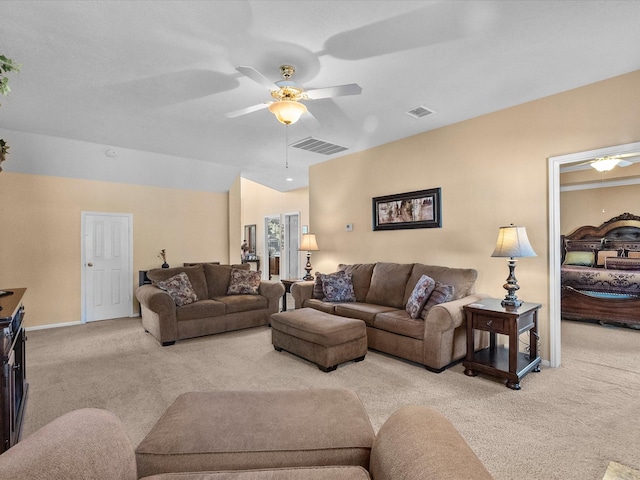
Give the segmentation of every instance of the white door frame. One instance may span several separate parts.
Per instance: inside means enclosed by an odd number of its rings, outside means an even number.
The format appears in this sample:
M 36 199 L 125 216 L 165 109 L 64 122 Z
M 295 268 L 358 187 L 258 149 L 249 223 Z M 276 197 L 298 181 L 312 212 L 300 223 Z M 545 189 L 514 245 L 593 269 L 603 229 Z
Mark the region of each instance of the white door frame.
M 85 230 L 86 226 L 86 217 L 93 215 L 127 217 L 128 221 L 129 267 L 130 274 L 127 281 L 130 299 L 128 316 L 133 317 L 133 226 L 133 214 L 129 213 L 100 212 L 86 211 L 82 211 L 81 214 L 81 300 L 81 323 L 87 323 L 86 306 L 86 276 L 85 272 L 86 256 Z
M 560 238 L 561 233 L 560 226 L 560 167 L 565 164 L 584 161 L 599 157 L 640 151 L 640 142 L 626 144 L 548 158 L 549 189 L 549 270 L 550 274 L 549 293 L 550 303 L 549 307 L 550 335 L 550 367 L 559 367 L 561 363 L 561 320 L 560 297 L 560 265 L 561 259 Z

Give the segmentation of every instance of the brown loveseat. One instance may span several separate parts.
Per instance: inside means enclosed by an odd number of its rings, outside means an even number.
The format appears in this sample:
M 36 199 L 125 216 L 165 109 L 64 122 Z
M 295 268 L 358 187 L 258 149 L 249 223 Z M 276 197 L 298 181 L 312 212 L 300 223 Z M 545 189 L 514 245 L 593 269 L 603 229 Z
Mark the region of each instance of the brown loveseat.
M 465 441 L 446 418 L 433 409 L 423 406 L 408 406 L 400 409 L 385 422 L 373 441 L 368 469 L 354 465 L 326 465 L 226 471 L 163 473 L 141 478 L 148 480 L 385 480 L 410 480 L 445 479 L 488 480 L 493 478 Z M 0 456 L 0 478 L 16 480 L 134 480 L 138 479 L 136 459 L 133 447 L 118 418 L 109 412 L 97 409 L 81 409 L 65 414 L 45 426 Z M 250 430 L 237 435 L 251 435 Z M 262 452 L 255 452 L 257 458 Z
M 173 344 L 178 340 L 269 324 L 271 314 L 278 312 L 280 299 L 284 293 L 284 286 L 279 282 L 261 281 L 257 294 L 227 295 L 232 269 L 249 270 L 249 264 L 238 265 L 199 264 L 194 266 L 150 270 L 146 275 L 153 283 L 164 281 L 180 273 L 185 273 L 197 297 L 197 301 L 179 307 L 169 294 L 152 284 L 142 285 L 136 291 L 136 296 L 139 301 L 143 327 L 150 333 L 164 346 Z
M 463 306 L 480 300 L 487 295 L 473 293 L 477 270 L 424 265 L 418 263 L 410 264 L 388 263 L 379 262 L 370 264 L 339 265 L 337 269 L 351 275 L 356 302 L 327 302 L 320 298 L 314 298 L 314 282 L 299 282 L 292 285 L 291 292 L 295 301 L 295 308 L 312 308 L 336 315 L 363 320 L 367 328 L 367 347 L 425 365 L 429 370 L 440 372 L 452 363 L 466 356 L 466 324 Z M 424 274 L 441 284 L 453 287 L 453 292 L 450 300 L 422 310 L 418 318 L 413 319 L 405 309 L 415 286 Z M 476 350 L 488 346 L 488 336 L 479 331 L 475 340 Z

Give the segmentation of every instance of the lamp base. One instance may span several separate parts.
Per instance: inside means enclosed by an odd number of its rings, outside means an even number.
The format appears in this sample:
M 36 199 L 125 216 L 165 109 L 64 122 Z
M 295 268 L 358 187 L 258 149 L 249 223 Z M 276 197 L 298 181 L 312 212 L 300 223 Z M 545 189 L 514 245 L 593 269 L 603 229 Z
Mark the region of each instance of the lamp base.
M 504 307 L 517 308 L 521 306 L 523 302 L 522 300 L 518 299 L 515 293 L 520 288 L 518 284 L 515 275 L 515 271 L 516 261 L 512 256 L 508 262 L 509 270 L 509 275 L 503 287 L 508 292 L 504 299 L 502 300 L 501 305 Z
M 314 276 L 311 275 L 312 265 L 311 267 L 310 258 L 311 255 L 308 251 L 307 256 L 307 261 L 305 267 L 306 274 L 303 278 L 304 281 L 309 281 L 314 280 Z
M 509 298 L 509 294 L 501 301 L 501 305 L 504 307 L 513 307 L 517 308 L 521 306 L 523 303 L 523 301 L 514 296 L 514 298 Z

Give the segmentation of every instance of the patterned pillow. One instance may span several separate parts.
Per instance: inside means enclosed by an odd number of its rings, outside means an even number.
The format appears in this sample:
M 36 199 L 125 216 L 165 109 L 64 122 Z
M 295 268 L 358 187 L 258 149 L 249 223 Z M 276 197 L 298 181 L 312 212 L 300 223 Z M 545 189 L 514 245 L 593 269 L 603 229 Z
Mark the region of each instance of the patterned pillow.
M 592 267 L 594 264 L 595 256 L 593 251 L 568 251 L 565 256 L 565 261 L 564 259 L 563 265 L 568 265 L 587 266 Z
M 450 301 L 454 296 L 454 287 L 450 285 L 446 285 L 439 282 L 436 282 L 435 288 L 429 297 L 424 307 L 424 311 L 426 312 L 432 307 L 436 305 Z
M 156 286 L 169 294 L 172 298 L 177 306 L 183 306 L 198 301 L 198 298 L 186 273 L 182 272 L 164 281 L 155 282 L 155 286 Z
M 421 312 L 429 297 L 432 293 L 435 287 L 436 282 L 430 277 L 423 274 L 416 284 L 408 301 L 406 306 L 406 310 L 410 315 L 413 320 L 419 318 Z
M 253 271 L 235 268 L 231 268 L 230 278 L 227 295 L 236 295 L 245 294 L 256 295 L 259 293 L 259 289 L 261 278 L 261 271 Z
M 355 302 L 355 295 L 351 275 L 344 272 L 335 272 L 337 273 L 322 275 L 322 283 L 325 296 L 322 301 L 329 302 Z

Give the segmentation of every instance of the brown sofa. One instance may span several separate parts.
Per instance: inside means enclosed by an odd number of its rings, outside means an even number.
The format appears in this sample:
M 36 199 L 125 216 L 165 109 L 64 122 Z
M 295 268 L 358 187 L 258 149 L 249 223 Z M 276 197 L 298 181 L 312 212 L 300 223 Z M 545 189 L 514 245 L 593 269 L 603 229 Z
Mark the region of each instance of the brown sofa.
M 292 285 L 291 292 L 295 301 L 295 308 L 312 308 L 339 316 L 363 320 L 367 328 L 367 343 L 369 348 L 380 351 L 424 365 L 429 370 L 440 372 L 454 362 L 464 358 L 466 354 L 466 324 L 463 306 L 480 300 L 487 295 L 473 293 L 477 274 L 477 270 L 424 265 L 418 263 L 410 264 L 388 263 L 379 262 L 368 264 L 339 265 L 338 270 L 351 274 L 356 301 L 339 303 L 327 302 L 313 296 L 314 282 L 299 282 Z M 414 288 L 422 275 L 427 275 L 436 281 L 453 287 L 453 297 L 448 301 L 422 311 L 419 318 L 413 320 L 405 308 Z M 476 350 L 488 346 L 488 335 L 484 332 L 477 332 L 475 340 Z
M 460 479 L 473 480 L 490 480 L 492 477 L 468 445 L 447 419 L 435 410 L 424 406 L 406 406 L 394 413 L 383 425 L 373 441 L 368 469 L 355 465 L 333 465 L 208 472 L 163 473 L 141 478 L 148 480 L 392 480 Z M 109 412 L 96 409 L 81 409 L 65 414 L 45 426 L 0 456 L 0 478 L 16 480 L 136 480 L 138 476 L 134 449 L 118 418 Z M 241 431 L 237 435 L 251 435 L 251 431 Z
M 198 299 L 196 302 L 177 307 L 171 296 L 151 283 L 137 287 L 136 296 L 140 304 L 143 328 L 150 333 L 164 346 L 173 344 L 178 340 L 269 324 L 271 314 L 279 311 L 279 302 L 284 292 L 284 287 L 280 282 L 260 281 L 259 295 L 227 295 L 232 268 L 248 270 L 249 264 L 237 265 L 199 264 L 192 266 L 149 270 L 146 275 L 153 283 L 163 281 L 180 273 L 186 273 Z

